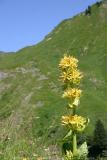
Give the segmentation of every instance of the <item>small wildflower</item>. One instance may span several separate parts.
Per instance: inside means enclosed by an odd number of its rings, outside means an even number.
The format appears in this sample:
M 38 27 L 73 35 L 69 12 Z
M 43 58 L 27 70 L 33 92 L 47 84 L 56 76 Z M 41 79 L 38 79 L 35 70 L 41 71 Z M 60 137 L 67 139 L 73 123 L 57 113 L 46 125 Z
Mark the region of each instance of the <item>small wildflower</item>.
M 43 158 L 42 157 L 38 157 L 37 160 L 43 160 Z
M 24 157 L 23 160 L 27 160 L 29 159 Z
M 35 153 L 33 153 L 33 157 L 37 157 L 38 155 Z

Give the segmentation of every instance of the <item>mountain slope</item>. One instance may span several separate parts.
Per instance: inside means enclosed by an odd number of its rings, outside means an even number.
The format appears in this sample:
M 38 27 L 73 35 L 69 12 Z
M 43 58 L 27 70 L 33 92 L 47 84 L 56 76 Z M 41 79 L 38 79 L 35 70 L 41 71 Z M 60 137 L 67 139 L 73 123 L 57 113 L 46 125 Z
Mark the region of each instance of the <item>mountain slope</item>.
M 55 156 L 60 156 L 59 148 L 61 138 L 65 132 L 60 125 L 60 117 L 68 111 L 65 110 L 66 102 L 61 98 L 62 88 L 59 80 L 58 62 L 65 52 L 66 53 L 76 56 L 80 61 L 80 67 L 84 74 L 84 79 L 81 87 L 83 90 L 83 96 L 81 99 L 81 104 L 79 110 L 82 114 L 89 117 L 91 122 L 87 130 L 90 135 L 93 130 L 93 126 L 98 118 L 102 119 L 106 127 L 107 117 L 106 115 L 107 111 L 107 103 L 106 99 L 107 95 L 107 74 L 106 76 L 107 68 L 107 20 L 107 6 L 106 2 L 98 8 L 95 4 L 92 8 L 92 13 L 89 17 L 83 13 L 71 19 L 65 20 L 56 27 L 50 34 L 46 36 L 44 40 L 35 46 L 27 47 L 22 49 L 16 53 L 12 54 L 0 55 L 0 106 L 1 128 L 1 159 L 10 160 L 14 158 L 19 159 L 23 157 L 28 157 L 32 160 L 36 157 L 43 156 L 49 158 L 50 154 L 55 160 Z M 53 154 L 54 151 L 57 155 Z

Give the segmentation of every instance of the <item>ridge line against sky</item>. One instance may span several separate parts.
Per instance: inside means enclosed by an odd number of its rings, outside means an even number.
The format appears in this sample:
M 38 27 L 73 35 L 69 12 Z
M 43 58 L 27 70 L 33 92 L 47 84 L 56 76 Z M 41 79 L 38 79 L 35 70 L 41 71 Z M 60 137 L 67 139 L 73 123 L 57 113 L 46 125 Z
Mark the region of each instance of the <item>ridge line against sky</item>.
M 16 51 L 22 48 L 30 45 L 34 45 L 43 40 L 46 35 L 53 30 L 55 26 L 56 26 L 62 21 L 65 19 L 70 18 L 79 13 L 84 11 L 87 7 L 89 5 L 90 5 L 94 4 L 97 0 L 46 0 L 8 0 L 0 0 L 0 18 L 1 22 L 0 31 L 0 51 L 10 52 L 12 51 Z

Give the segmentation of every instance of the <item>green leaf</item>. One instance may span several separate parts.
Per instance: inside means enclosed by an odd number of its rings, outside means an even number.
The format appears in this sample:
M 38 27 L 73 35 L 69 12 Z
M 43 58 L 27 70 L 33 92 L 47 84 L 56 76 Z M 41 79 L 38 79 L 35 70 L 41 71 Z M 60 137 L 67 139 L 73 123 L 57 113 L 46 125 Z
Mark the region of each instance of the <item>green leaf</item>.
M 72 134 L 72 130 L 71 130 L 64 136 L 63 140 L 64 140 L 71 136 Z
M 86 158 L 88 154 L 88 150 L 87 143 L 85 142 L 79 147 L 78 151 L 78 155 L 80 158 L 81 160 L 81 158 L 86 159 Z

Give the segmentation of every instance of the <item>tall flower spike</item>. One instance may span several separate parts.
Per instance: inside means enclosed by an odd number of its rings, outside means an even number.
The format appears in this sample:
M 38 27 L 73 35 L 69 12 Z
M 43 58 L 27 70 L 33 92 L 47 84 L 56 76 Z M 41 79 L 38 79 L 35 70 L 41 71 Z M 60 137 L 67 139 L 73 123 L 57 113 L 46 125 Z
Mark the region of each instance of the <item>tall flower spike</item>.
M 85 128 L 87 125 L 89 121 L 90 120 L 81 116 L 76 115 L 76 111 L 78 106 L 80 103 L 80 98 L 82 91 L 82 90 L 78 88 L 80 86 L 78 86 L 80 82 L 83 77 L 83 73 L 78 70 L 78 60 L 72 56 L 66 56 L 65 54 L 64 58 L 62 58 L 59 64 L 59 67 L 61 71 L 61 75 L 60 78 L 64 84 L 66 88 L 64 92 L 62 97 L 65 98 L 67 98 L 69 100 L 68 107 L 73 111 L 69 113 L 71 114 L 70 115 L 64 116 L 62 116 L 62 121 L 61 119 L 62 125 L 63 125 L 69 128 L 70 131 L 72 131 L 72 135 L 71 133 L 72 139 L 72 146 L 70 152 L 66 152 L 65 158 L 68 160 L 69 158 L 70 160 L 72 159 L 74 160 L 76 155 L 77 157 L 78 155 L 77 139 L 76 137 L 78 132 L 82 132 Z

